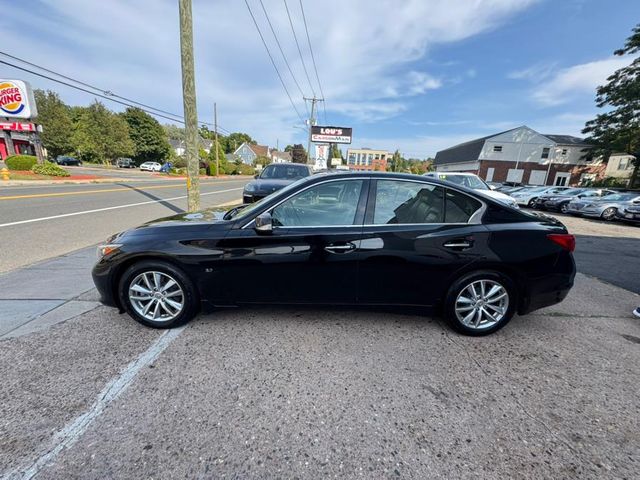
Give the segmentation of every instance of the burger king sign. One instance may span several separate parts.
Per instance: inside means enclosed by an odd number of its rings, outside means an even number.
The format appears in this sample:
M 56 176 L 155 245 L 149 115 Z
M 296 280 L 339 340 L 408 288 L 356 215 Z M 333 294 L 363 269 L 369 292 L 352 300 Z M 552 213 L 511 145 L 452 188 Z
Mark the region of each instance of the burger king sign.
M 25 119 L 37 117 L 37 112 L 33 95 L 30 85 L 26 82 L 18 80 L 8 80 L 0 79 L 0 117 L 21 118 Z

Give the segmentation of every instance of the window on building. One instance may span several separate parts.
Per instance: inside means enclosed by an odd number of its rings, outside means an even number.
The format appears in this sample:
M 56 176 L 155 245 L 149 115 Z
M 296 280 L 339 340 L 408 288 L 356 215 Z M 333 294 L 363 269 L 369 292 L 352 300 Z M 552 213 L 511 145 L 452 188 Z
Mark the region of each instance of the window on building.
M 618 165 L 617 170 L 626 170 L 628 167 L 628 158 L 622 158 L 624 159 L 620 159 Z
M 563 149 L 562 149 L 561 153 L 563 156 L 567 154 L 568 150 L 565 148 Z
M 348 157 L 348 163 L 352 165 L 355 164 L 356 158 L 355 154 L 351 153 L 350 153 Z
M 503 146 L 501 145 L 494 145 L 493 147 L 493 151 L 496 152 L 502 152 Z
M 375 160 L 379 160 L 380 158 L 380 154 L 375 154 Z
M 550 152 L 550 148 L 546 147 L 542 149 L 541 159 L 548 159 L 549 157 Z

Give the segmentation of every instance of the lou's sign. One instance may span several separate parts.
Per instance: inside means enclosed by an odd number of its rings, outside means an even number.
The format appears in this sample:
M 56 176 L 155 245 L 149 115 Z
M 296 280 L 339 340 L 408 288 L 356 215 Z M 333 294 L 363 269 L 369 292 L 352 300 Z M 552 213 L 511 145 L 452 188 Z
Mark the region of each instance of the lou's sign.
M 352 128 L 327 126 L 311 126 L 311 139 L 313 142 L 336 143 L 345 143 L 350 144 L 352 140 Z
M 28 119 L 36 117 L 37 113 L 36 105 L 30 85 L 26 82 L 19 80 L 12 80 L 0 79 L 0 117 Z

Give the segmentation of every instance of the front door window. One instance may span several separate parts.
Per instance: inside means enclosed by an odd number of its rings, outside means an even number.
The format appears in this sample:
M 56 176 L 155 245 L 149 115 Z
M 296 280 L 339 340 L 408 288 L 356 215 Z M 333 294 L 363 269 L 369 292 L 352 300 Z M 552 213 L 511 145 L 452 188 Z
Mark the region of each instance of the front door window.
M 358 180 L 330 181 L 315 185 L 288 199 L 273 209 L 272 214 L 273 227 L 306 227 L 329 226 L 346 226 L 355 224 L 354 223 L 364 180 Z

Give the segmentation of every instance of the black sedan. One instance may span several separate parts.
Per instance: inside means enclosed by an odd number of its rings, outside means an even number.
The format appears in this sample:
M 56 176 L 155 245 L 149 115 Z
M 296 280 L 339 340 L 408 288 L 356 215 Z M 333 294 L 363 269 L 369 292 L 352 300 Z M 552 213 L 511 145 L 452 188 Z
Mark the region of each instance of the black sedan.
M 285 163 L 279 163 L 277 164 L 271 164 L 265 167 L 261 173 L 255 177 L 255 181 L 250 182 L 244 187 L 243 196 L 243 203 L 251 203 L 261 199 L 282 188 L 300 179 L 311 175 L 312 172 L 309 166 L 303 164 Z
M 56 157 L 55 161 L 58 165 L 69 166 L 80 166 L 83 164 L 80 160 L 73 157 L 67 156 L 60 156 Z
M 613 191 L 589 188 L 571 188 L 558 193 L 539 196 L 532 204 L 533 208 L 545 210 L 554 210 L 563 213 L 568 213 L 570 202 L 579 199 L 596 199 Z
M 395 305 L 421 307 L 426 312 L 441 313 L 456 330 L 469 335 L 489 334 L 503 327 L 516 312 L 521 314 L 562 301 L 574 284 L 575 266 L 572 254 L 576 240 L 559 221 L 546 216 L 519 211 L 466 188 L 429 178 L 411 175 L 368 172 L 315 175 L 294 183 L 258 203 L 232 209 L 222 216 L 210 211 L 184 214 L 154 221 L 112 237 L 98 249 L 99 258 L 92 275 L 104 304 L 116 307 L 147 326 L 162 328 L 178 326 L 193 318 L 202 307 L 236 306 L 246 304 Z

